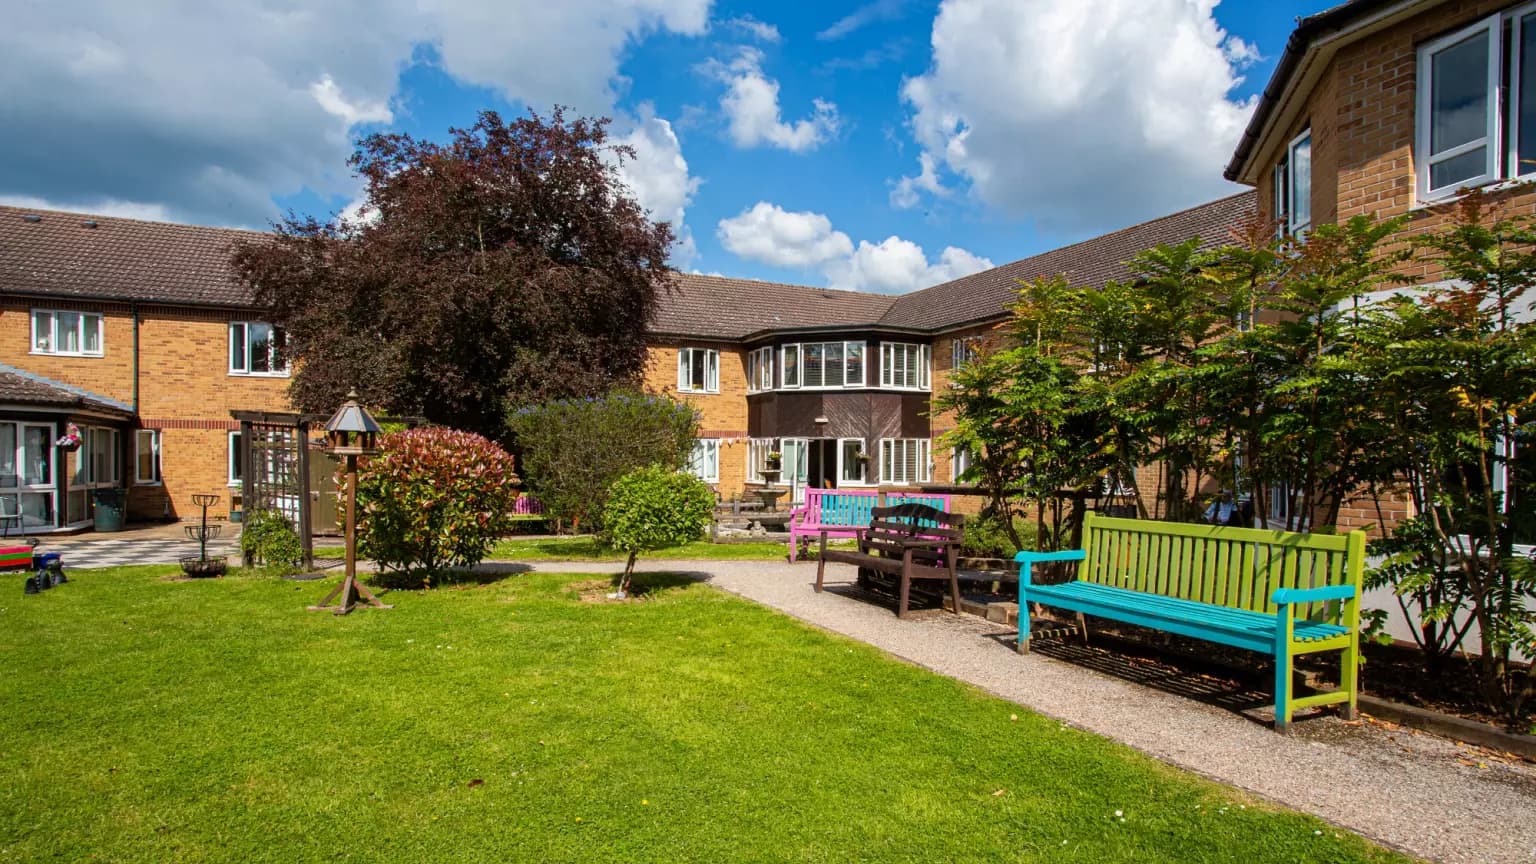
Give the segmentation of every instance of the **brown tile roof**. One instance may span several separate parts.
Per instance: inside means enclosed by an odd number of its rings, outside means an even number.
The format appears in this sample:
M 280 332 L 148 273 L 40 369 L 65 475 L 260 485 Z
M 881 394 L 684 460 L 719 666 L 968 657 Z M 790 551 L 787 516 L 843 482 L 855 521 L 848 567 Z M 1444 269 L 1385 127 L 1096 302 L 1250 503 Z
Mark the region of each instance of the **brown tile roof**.
M 1247 191 L 1101 236 L 1050 251 L 899 297 L 879 323 L 886 326 L 941 330 L 1002 316 L 1018 291 L 1020 280 L 1028 281 L 1044 276 L 1065 275 L 1076 287 L 1096 287 L 1129 275 L 1123 263 L 1138 253 L 1160 243 L 1180 243 L 1198 235 L 1205 245 L 1218 245 L 1229 240 L 1229 232 L 1256 216 L 1256 193 Z
M 896 300 L 890 296 L 725 277 L 681 273 L 676 276 L 674 290 L 664 293 L 649 330 L 656 335 L 676 335 L 735 340 L 760 331 L 824 326 L 871 325 L 878 321 Z
M 132 416 L 132 405 L 93 394 L 88 391 L 48 379 L 0 362 L 0 404 L 5 404 L 89 410 L 125 417 Z
M 249 290 L 235 278 L 229 266 L 230 245 L 239 240 L 264 237 L 263 233 L 62 212 L 0 206 L 0 292 L 84 299 L 131 299 L 176 305 L 240 307 L 250 306 Z

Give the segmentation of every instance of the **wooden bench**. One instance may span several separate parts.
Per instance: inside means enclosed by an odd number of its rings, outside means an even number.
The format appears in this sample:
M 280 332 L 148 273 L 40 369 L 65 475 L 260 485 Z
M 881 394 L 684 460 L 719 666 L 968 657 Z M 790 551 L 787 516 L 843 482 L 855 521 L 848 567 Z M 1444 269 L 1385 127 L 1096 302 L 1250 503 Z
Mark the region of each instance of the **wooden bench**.
M 963 539 L 963 517 L 923 504 L 905 503 L 893 506 L 872 508 L 869 526 L 858 530 L 858 551 L 827 548 L 828 530 L 821 533 L 815 591 L 823 591 L 825 565 L 829 561 L 853 564 L 895 577 L 899 581 L 897 617 L 905 617 L 908 609 L 912 580 L 947 579 L 956 614 L 961 610 L 957 567 L 958 552 Z
M 1020 565 L 1018 651 L 1027 653 L 1031 637 L 1028 604 L 1035 603 L 1272 655 L 1275 662 L 1275 726 L 1284 732 L 1297 709 L 1338 703 L 1346 719 L 1355 716 L 1358 668 L 1359 602 L 1366 546 L 1363 530 L 1343 535 L 1322 535 L 1102 517 L 1086 514 L 1081 550 L 1048 553 L 1020 552 L 1015 559 Z M 1329 650 L 1341 650 L 1339 689 L 1335 692 L 1291 698 L 1294 657 Z M 1046 586 L 1031 582 L 1031 565 L 1055 561 L 1079 561 L 1075 580 Z
M 805 541 L 823 534 L 844 538 L 858 537 L 858 531 L 870 524 L 873 509 L 880 505 L 880 492 L 872 489 L 805 489 L 805 502 L 790 509 L 790 563 L 796 562 L 801 545 Z M 926 505 L 946 512 L 950 506 L 950 495 L 892 492 L 885 495 L 886 506 L 909 503 Z

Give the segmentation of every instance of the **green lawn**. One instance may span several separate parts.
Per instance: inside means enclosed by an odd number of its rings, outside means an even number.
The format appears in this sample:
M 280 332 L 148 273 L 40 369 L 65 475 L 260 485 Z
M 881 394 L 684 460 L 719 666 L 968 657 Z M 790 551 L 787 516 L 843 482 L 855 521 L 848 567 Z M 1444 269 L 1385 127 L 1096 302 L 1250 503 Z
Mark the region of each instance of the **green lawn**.
M 494 560 L 565 561 L 620 561 L 622 556 L 604 549 L 590 536 L 550 538 L 508 538 L 498 542 L 488 557 Z M 671 549 L 655 552 L 646 557 L 669 559 L 704 560 L 787 560 L 788 548 L 787 543 L 767 542 L 714 543 L 702 541 Z M 322 547 L 315 550 L 316 557 L 338 558 L 343 556 L 343 550 L 337 547 Z M 833 545 L 848 545 L 850 541 L 833 541 Z
M 335 582 L 296 583 L 245 576 L 192 582 L 166 580 L 175 567 L 75 570 L 73 583 L 27 598 L 13 575 L 0 611 L 0 861 L 228 862 L 279 861 L 759 861 L 1344 862 L 1404 860 L 1311 818 L 1275 809 L 958 684 L 702 585 L 664 585 L 639 602 L 585 603 L 573 587 L 588 577 L 535 573 L 493 583 L 387 595 L 396 608 L 336 617 L 304 610 Z

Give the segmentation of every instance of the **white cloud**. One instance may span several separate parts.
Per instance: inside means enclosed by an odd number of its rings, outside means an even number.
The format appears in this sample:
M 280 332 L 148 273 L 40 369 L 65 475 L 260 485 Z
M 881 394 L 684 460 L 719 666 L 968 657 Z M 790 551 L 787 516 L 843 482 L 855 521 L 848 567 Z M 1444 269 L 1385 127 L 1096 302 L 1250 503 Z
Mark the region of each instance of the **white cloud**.
M 342 120 L 346 128 L 365 123 L 390 123 L 393 119 L 393 113 L 385 101 L 367 102 L 350 102 L 343 95 L 339 86 L 328 74 L 319 81 L 311 84 L 310 91 L 317 103 L 328 113 Z
M 1119 226 L 1237 190 L 1221 179 L 1221 171 L 1253 107 L 1229 95 L 1241 79 L 1237 69 L 1255 51 L 1224 33 L 1212 15 L 1217 0 L 944 0 L 932 29 L 932 64 L 928 72 L 903 84 L 903 97 L 912 107 L 911 129 L 924 151 L 969 182 L 973 195 L 1013 215 L 1033 218 L 1047 230 L 1077 233 Z
M 853 12 L 845 16 L 817 34 L 817 38 L 824 41 L 830 41 L 842 38 L 871 23 L 878 21 L 895 19 L 901 16 L 906 0 L 875 0 L 858 8 Z
M 114 199 L 92 198 L 55 201 L 33 196 L 0 195 L 0 205 L 25 209 L 74 211 L 103 216 L 150 221 L 171 221 L 165 207 L 157 204 L 123 201 Z
M 918 244 L 893 235 L 876 245 L 862 240 L 850 258 L 827 269 L 831 287 L 891 294 L 902 293 L 939 284 L 994 267 L 990 260 L 953 246 L 944 249 L 938 262 L 931 264 Z
M 769 202 L 760 202 L 737 216 L 719 221 L 717 236 L 725 249 L 745 259 L 780 267 L 819 270 L 832 288 L 888 293 L 901 293 L 930 286 L 993 267 L 992 261 L 954 246 L 944 249 L 937 262 L 930 264 L 920 245 L 893 235 L 876 244 L 861 240 L 856 248 L 846 233 L 834 229 L 828 216 L 810 211 L 791 212 Z
M 746 148 L 767 145 L 797 152 L 812 150 L 836 135 L 840 122 L 836 104 L 820 99 L 813 100 L 813 111 L 810 117 L 793 122 L 783 121 L 779 100 L 780 84 L 762 72 L 763 53 L 755 48 L 743 45 L 735 59 L 727 63 L 712 61 L 704 66 L 704 71 L 728 85 L 719 102 L 728 120 L 730 137 L 737 146 Z
M 725 20 L 724 24 L 727 28 L 744 34 L 759 41 L 767 43 L 777 43 L 781 41 L 781 34 L 775 25 L 758 20 L 753 16 L 749 14 Z
M 921 198 L 920 192 L 926 192 L 935 197 L 946 197 L 953 191 L 943 185 L 937 173 L 937 161 L 933 155 L 927 152 L 919 153 L 920 173 L 916 177 L 904 176 L 894 183 L 890 196 L 890 204 L 900 209 L 909 209 L 917 205 Z
M 545 108 L 558 101 L 584 113 L 610 113 L 620 80 L 619 65 L 628 47 L 658 31 L 697 35 L 707 30 L 710 0 L 368 0 L 299 4 L 279 0 L 229 0 L 220 3 L 182 4 L 159 0 L 128 4 L 107 0 L 9 4 L 0 34 L 0 193 L 67 202 L 109 200 L 161 207 L 173 218 L 223 224 L 259 225 L 278 214 L 271 198 L 308 188 L 321 195 L 355 195 L 358 187 L 345 164 L 354 125 L 388 119 L 403 67 L 425 59 L 459 82 L 495 89 L 508 98 Z
M 725 249 L 743 258 L 782 267 L 799 268 L 818 267 L 851 255 L 854 249 L 850 238 L 842 232 L 833 229 L 830 219 L 824 215 L 807 211 L 789 212 L 776 205 L 761 201 L 736 217 L 720 220 L 716 235 Z
M 678 138 L 669 122 L 655 115 L 653 106 L 646 102 L 640 106 L 640 114 L 627 134 L 614 136 L 613 143 L 634 149 L 634 157 L 614 162 L 618 172 L 642 207 L 649 210 L 653 219 L 670 222 L 677 238 L 672 255 L 672 264 L 679 268 L 687 268 L 697 256 L 697 248 L 691 232 L 685 223 L 685 213 L 702 181 L 691 175 Z

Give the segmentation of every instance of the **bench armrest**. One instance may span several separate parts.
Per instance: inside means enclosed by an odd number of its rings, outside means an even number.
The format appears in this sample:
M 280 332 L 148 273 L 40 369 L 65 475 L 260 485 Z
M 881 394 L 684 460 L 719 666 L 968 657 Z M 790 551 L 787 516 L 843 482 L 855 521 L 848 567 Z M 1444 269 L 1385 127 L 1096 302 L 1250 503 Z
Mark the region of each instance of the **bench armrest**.
M 1085 550 L 1067 550 L 1063 551 L 1051 552 L 1021 551 L 1014 556 L 1015 562 L 1025 564 L 1066 561 L 1082 561 L 1085 557 Z
M 1279 606 L 1284 606 L 1334 600 L 1347 600 L 1356 598 L 1357 590 L 1355 585 L 1331 585 L 1306 589 L 1292 588 L 1283 588 L 1275 590 L 1271 596 L 1271 602 Z

